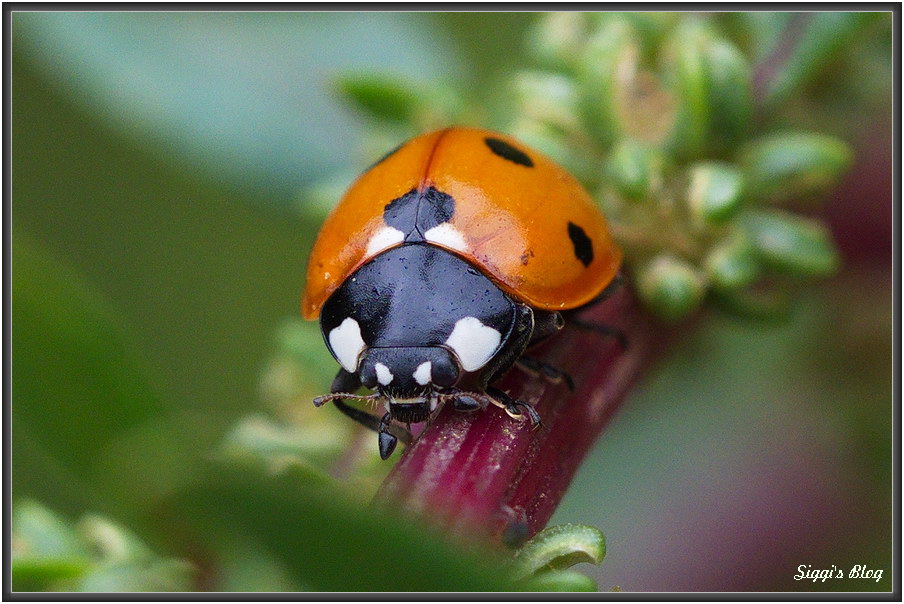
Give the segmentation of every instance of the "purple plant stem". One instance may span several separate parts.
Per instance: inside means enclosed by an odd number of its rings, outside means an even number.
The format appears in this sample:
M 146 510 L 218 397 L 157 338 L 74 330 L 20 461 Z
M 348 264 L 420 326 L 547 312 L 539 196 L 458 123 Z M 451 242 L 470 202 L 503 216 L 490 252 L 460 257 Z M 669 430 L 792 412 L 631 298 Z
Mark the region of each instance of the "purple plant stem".
M 533 402 L 543 419 L 542 427 L 533 431 L 527 422 L 514 420 L 495 406 L 469 415 L 445 407 L 407 450 L 381 487 L 376 500 L 421 515 L 450 533 L 498 538 L 509 528 L 530 537 L 545 526 L 590 448 L 658 349 L 655 337 L 661 329 L 638 308 L 627 287 L 581 318 L 621 328 L 630 340 L 627 350 L 622 350 L 616 339 L 569 326 L 540 349 L 530 354 L 570 373 L 577 387 L 573 393 L 563 384 L 554 384 L 515 368 L 498 385 L 516 398 Z

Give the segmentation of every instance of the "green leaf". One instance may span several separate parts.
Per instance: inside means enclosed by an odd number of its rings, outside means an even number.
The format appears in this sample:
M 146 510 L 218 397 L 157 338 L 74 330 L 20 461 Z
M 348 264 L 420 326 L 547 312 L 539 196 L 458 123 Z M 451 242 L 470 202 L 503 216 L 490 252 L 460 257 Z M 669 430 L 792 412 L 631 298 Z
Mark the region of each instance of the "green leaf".
M 416 81 L 426 78 L 451 81 L 465 72 L 462 56 L 444 21 L 424 12 L 204 12 L 23 11 L 13 18 L 18 57 L 32 62 L 80 109 L 102 117 L 105 127 L 146 145 L 150 153 L 170 156 L 175 164 L 246 192 L 252 186 L 272 203 L 285 204 L 302 187 L 330 171 L 347 165 L 348 155 L 361 136 L 358 121 L 336 101 L 325 82 L 333 74 L 348 70 L 381 70 L 389 66 L 401 76 Z
M 13 447 L 17 452 L 13 462 L 14 483 L 18 493 L 58 498 L 60 493 L 46 484 L 44 470 L 49 475 L 66 473 L 66 481 L 87 480 L 106 446 L 120 434 L 164 413 L 164 408 L 153 389 L 122 328 L 123 321 L 80 275 L 52 256 L 19 230 L 12 239 L 12 321 L 16 328 L 12 336 L 12 386 L 15 397 L 12 414 L 14 424 Z M 91 496 L 83 487 L 80 497 Z
M 344 74 L 338 77 L 336 83 L 337 90 L 357 109 L 374 119 L 395 122 L 409 122 L 413 120 L 419 108 L 421 94 L 413 84 L 406 82 L 397 75 L 367 72 Z
M 312 492 L 288 477 L 261 478 L 244 474 L 216 474 L 208 486 L 186 491 L 179 501 L 189 512 L 188 522 L 199 528 L 200 534 L 220 535 L 231 532 L 261 544 L 279 560 L 292 581 L 317 591 L 514 591 L 518 587 L 508 579 L 509 565 L 499 554 L 473 543 L 467 549 L 453 545 L 438 532 L 421 526 L 414 517 L 369 506 L 335 491 Z
M 749 183 L 748 192 L 754 200 L 782 203 L 821 198 L 837 184 L 840 178 L 850 165 L 853 153 L 850 147 L 838 138 L 821 134 L 801 132 L 784 132 L 766 136 L 752 142 L 741 151 L 739 160 L 743 167 Z
M 817 221 L 778 210 L 759 210 L 746 213 L 742 219 L 744 225 L 759 256 L 765 264 L 778 271 L 792 275 L 813 276 L 829 276 L 837 270 L 839 263 L 839 256 L 828 230 Z
M 602 562 L 606 552 L 605 538 L 602 532 L 593 527 L 574 524 L 565 524 L 546 528 L 538 533 L 519 550 L 515 558 L 515 577 L 525 578 L 542 570 L 562 570 L 583 562 L 598 564 Z
M 598 584 L 591 578 L 578 572 L 563 570 L 552 570 L 538 573 L 525 581 L 520 587 L 521 591 L 544 592 L 598 592 Z

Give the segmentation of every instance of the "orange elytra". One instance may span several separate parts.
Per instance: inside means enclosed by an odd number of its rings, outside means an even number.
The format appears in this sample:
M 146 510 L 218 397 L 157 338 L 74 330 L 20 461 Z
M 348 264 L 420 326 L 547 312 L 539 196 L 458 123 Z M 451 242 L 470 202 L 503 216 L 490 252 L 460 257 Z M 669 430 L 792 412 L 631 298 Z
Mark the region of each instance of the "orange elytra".
M 324 223 L 310 256 L 301 312 L 306 319 L 316 319 L 326 299 L 361 266 L 379 254 L 411 239 L 387 223 L 391 202 L 415 195 L 421 211 L 430 211 L 431 192 L 438 192 L 454 200 L 452 215 L 420 236 L 428 243 L 449 250 L 476 267 L 513 298 L 538 309 L 556 311 L 575 309 L 595 299 L 612 281 L 620 267 L 622 253 L 612 238 L 604 215 L 578 181 L 557 163 L 506 135 L 482 129 L 451 127 L 414 137 L 385 156 L 356 180 Z

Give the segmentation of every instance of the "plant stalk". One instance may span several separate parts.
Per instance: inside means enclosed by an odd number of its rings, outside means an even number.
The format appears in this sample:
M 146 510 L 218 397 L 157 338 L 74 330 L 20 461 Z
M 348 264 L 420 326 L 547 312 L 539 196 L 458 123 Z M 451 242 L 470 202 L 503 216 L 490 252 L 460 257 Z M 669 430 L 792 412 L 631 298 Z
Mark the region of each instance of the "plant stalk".
M 498 385 L 514 397 L 534 403 L 544 422 L 541 427 L 533 430 L 527 421 L 517 421 L 495 407 L 467 415 L 445 407 L 405 452 L 376 495 L 378 502 L 414 512 L 452 534 L 479 535 L 514 544 L 535 534 L 546 525 L 591 446 L 660 347 L 655 338 L 661 328 L 639 308 L 629 288 L 623 288 L 610 299 L 580 314 L 581 320 L 621 328 L 630 343 L 624 351 L 616 338 L 570 325 L 540 348 L 529 351 L 531 355 L 571 374 L 576 386 L 572 393 L 564 383 L 555 384 L 514 367 Z

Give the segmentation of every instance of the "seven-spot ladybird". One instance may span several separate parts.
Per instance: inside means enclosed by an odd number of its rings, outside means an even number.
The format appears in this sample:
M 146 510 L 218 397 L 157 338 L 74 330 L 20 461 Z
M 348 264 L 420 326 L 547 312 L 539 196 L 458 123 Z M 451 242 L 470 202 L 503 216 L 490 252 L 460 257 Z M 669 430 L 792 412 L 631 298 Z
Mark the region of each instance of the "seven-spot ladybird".
M 557 332 L 564 324 L 561 311 L 578 308 L 596 299 L 614 281 L 622 255 L 612 238 L 603 215 L 577 180 L 550 159 L 507 136 L 486 130 L 452 127 L 415 137 L 387 154 L 357 179 L 325 222 L 310 257 L 301 311 L 306 319 L 320 318 L 322 333 L 329 350 L 341 366 L 329 394 L 315 400 L 316 406 L 332 400 L 343 412 L 377 432 L 381 457 L 387 458 L 405 433 L 395 422 L 409 424 L 426 421 L 441 403 L 450 402 L 456 410 L 473 411 L 494 403 L 514 417 L 528 417 L 536 425 L 540 417 L 529 403 L 517 400 L 491 385 L 516 364 L 558 380 L 570 378 L 541 362 L 522 355 L 527 348 Z M 385 402 L 386 413 L 380 418 L 344 403 L 345 399 Z M 366 397 L 354 394 L 362 385 L 376 392 Z

